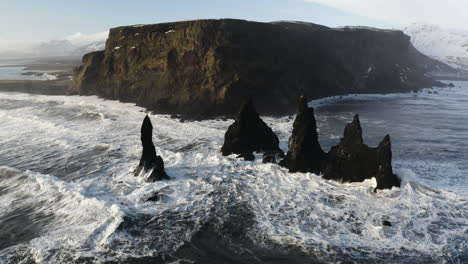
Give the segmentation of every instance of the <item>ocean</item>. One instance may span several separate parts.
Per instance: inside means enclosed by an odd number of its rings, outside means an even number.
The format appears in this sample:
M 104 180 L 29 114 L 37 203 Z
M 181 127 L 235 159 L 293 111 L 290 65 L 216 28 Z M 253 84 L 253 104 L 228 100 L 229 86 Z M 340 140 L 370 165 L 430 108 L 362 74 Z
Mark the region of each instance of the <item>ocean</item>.
M 326 151 L 339 141 L 346 123 L 351 122 L 354 114 L 359 112 L 366 144 L 374 147 L 387 134 L 391 134 L 394 172 L 404 180 L 401 187 L 374 193 L 375 179 L 359 183 L 342 183 L 326 180 L 311 173 L 291 173 L 276 164 L 262 164 L 260 154 L 254 162 L 244 161 L 233 156 L 223 157 L 220 152 L 224 134 L 232 120 L 181 121 L 166 115 L 149 114 L 154 127 L 153 140 L 158 153 L 164 160 L 170 180 L 151 183 L 133 175 L 141 154 L 140 125 L 147 111 L 132 104 L 102 99 L 92 96 L 51 96 L 0 92 L 0 263 L 468 263 L 468 82 L 455 82 L 455 87 L 426 89 L 419 93 L 379 95 L 355 95 L 327 98 L 310 102 L 315 109 L 320 141 Z M 280 138 L 280 147 L 286 152 L 294 116 L 262 117 Z M 392 226 L 384 226 L 381 221 L 389 221 Z M 147 201 L 157 194 L 158 199 Z
M 39 71 L 35 70 L 26 70 L 27 68 L 26 67 L 16 66 L 7 66 L 3 65 L 3 67 L 0 63 L 0 80 L 55 80 L 56 76 L 49 73 L 58 72 L 56 69 L 56 71 L 52 70 L 43 70 Z M 28 75 L 23 75 L 26 73 Z M 35 74 L 30 74 L 32 73 L 37 73 Z

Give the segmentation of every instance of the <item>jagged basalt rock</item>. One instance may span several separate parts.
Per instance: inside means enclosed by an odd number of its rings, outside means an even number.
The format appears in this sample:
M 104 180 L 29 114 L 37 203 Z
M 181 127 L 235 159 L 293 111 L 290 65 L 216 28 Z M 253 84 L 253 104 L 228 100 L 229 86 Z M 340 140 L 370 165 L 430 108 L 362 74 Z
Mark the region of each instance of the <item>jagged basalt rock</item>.
M 279 141 L 278 137 L 266 123 L 260 118 L 253 105 L 252 99 L 250 97 L 242 106 L 240 111 L 234 123 L 230 125 L 225 135 L 224 143 L 221 149 L 222 154 L 224 157 L 233 153 L 238 154 L 246 160 L 254 160 L 255 158 L 252 152 L 274 153 L 280 155 L 285 155 L 278 147 Z
M 247 152 L 242 154 L 241 154 L 236 157 L 238 158 L 242 158 L 246 161 L 254 161 L 255 159 L 255 157 L 253 153 L 251 152 Z
M 400 187 L 402 181 L 393 173 L 392 164 L 391 166 L 392 157 L 390 136 L 386 135 L 377 148 L 377 160 L 378 168 L 376 176 L 377 186 L 374 190 L 383 189 L 390 189 L 393 187 Z
M 156 193 L 154 194 L 145 201 L 148 202 L 155 202 L 160 201 L 161 197 L 160 196 L 158 193 Z
M 383 220 L 382 223 L 383 226 L 392 227 L 392 226 L 391 222 L 387 220 Z
M 306 97 L 302 96 L 300 100 L 296 118 L 293 124 L 293 130 L 292 135 L 289 139 L 289 149 L 284 160 L 280 162 L 280 165 L 287 167 L 290 172 L 310 172 L 319 174 L 324 170 L 327 160 L 327 154 L 322 149 L 318 140 L 318 136 L 315 117 L 313 108 L 308 108 Z
M 267 23 L 229 19 L 214 20 L 200 20 L 111 28 L 105 50 L 83 55 L 82 64 L 75 69 L 69 92 L 84 95 L 97 95 L 107 98 L 136 103 L 158 113 L 175 114 L 190 118 L 202 118 L 223 115 L 233 116 L 246 95 L 252 95 L 258 111 L 267 114 L 289 114 L 294 112 L 298 96 L 304 94 L 313 99 L 329 96 L 353 93 L 375 93 L 408 92 L 415 89 L 437 85 L 435 81 L 424 74 L 430 70 L 425 66 L 441 64 L 416 51 L 410 42 L 410 38 L 401 31 L 396 31 L 359 28 L 331 28 L 310 23 L 281 22 Z
M 393 174 L 391 163 L 392 156 L 390 138 L 387 134 L 377 148 L 371 148 L 364 144 L 362 136 L 362 130 L 358 115 L 355 115 L 353 121 L 345 127 L 344 135 L 339 144 L 331 148 L 328 154 L 328 162 L 323 177 L 326 179 L 331 179 L 346 182 L 360 182 L 375 177 L 377 181 L 377 186 L 375 190 L 396 187 L 400 187 L 400 181 L 397 176 Z
M 152 141 L 152 133 L 153 127 L 150 120 L 148 116 L 145 116 L 141 129 L 141 139 L 143 150 L 140 162 L 135 172 L 135 176 L 140 175 L 143 171 L 146 172 L 152 170 L 152 172 L 148 179 L 149 182 L 153 182 L 166 179 L 170 179 L 169 178 L 164 169 L 164 163 L 161 157 L 157 155 L 154 145 Z

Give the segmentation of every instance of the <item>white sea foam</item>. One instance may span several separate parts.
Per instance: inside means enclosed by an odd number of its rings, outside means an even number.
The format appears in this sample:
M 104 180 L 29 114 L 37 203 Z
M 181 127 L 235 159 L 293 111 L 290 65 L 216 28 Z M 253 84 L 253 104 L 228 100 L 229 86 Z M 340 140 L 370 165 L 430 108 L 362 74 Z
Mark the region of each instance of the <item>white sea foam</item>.
M 445 191 L 431 186 L 430 176 L 415 173 L 429 167 L 429 163 L 395 160 L 396 173 L 404 179 L 403 187 L 374 193 L 375 180 L 346 184 L 325 180 L 310 173 L 289 173 L 278 165 L 238 160 L 233 156 L 223 157 L 219 151 L 222 145 L 225 130 L 232 121 L 214 120 L 186 122 L 182 123 L 165 115 L 150 115 L 154 128 L 153 135 L 158 154 L 162 156 L 171 180 L 147 184 L 143 177 L 132 176 L 141 152 L 139 132 L 144 110 L 131 104 L 80 96 L 48 96 L 13 93 L 0 93 L 0 101 L 5 102 L 0 109 L 0 119 L 2 126 L 0 133 L 0 158 L 10 157 L 16 151 L 16 159 L 7 161 L 26 172 L 0 167 L 0 186 L 9 188 L 7 193 L 0 198 L 0 213 L 5 214 L 19 206 L 30 206 L 37 212 L 52 215 L 40 234 L 30 240 L 0 251 L 0 261 L 23 250 L 38 262 L 61 262 L 67 257 L 100 257 L 111 260 L 133 256 L 137 257 L 171 252 L 180 246 L 209 219 L 211 210 L 221 202 L 246 202 L 254 213 L 255 223 L 248 235 L 260 244 L 268 245 L 272 241 L 280 244 L 297 246 L 308 252 L 314 252 L 324 258 L 338 254 L 359 258 L 362 254 L 370 258 L 386 255 L 427 255 L 436 258 L 453 253 L 452 248 L 467 249 L 468 205 L 466 193 Z M 336 143 L 342 131 L 335 133 L 326 126 L 334 119 L 349 121 L 349 113 L 321 116 L 320 108 L 336 100 L 388 98 L 412 95 L 365 95 L 315 101 L 310 104 L 318 107 L 317 119 L 321 135 L 331 133 L 322 141 Z M 263 118 L 280 137 L 282 150 L 287 150 L 287 140 L 292 128 L 293 117 Z M 133 225 L 141 228 L 139 236 L 118 227 L 129 219 L 135 218 Z M 448 173 L 456 173 L 457 165 L 447 164 Z M 156 193 L 161 197 L 158 202 L 147 202 Z M 390 221 L 393 227 L 383 227 L 382 220 Z M 431 98 L 435 95 L 426 92 L 417 96 Z M 46 169 L 57 175 L 37 172 Z M 373 122 L 364 116 L 363 123 Z M 164 228 L 151 229 L 153 224 Z
M 57 78 L 57 76 L 52 74 L 46 73 L 45 73 L 40 77 L 46 80 L 56 80 Z

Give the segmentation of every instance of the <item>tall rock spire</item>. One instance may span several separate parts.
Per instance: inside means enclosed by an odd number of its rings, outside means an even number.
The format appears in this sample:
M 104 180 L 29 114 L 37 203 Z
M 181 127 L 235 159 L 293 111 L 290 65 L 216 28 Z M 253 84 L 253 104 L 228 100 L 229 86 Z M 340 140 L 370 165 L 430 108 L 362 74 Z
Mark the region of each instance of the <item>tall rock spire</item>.
M 152 133 L 153 127 L 150 119 L 147 114 L 143 121 L 141 128 L 141 140 L 143 149 L 141 158 L 140 162 L 135 172 L 136 176 L 140 175 L 142 171 L 147 172 L 152 170 L 152 172 L 148 179 L 149 182 L 153 182 L 170 178 L 168 176 L 165 172 L 164 167 L 164 163 L 161 157 L 157 155 L 154 145 L 152 141 Z
M 291 136 L 289 139 L 289 150 L 287 153 L 286 158 L 279 164 L 288 168 L 290 172 L 310 172 L 318 174 L 322 172 L 325 167 L 327 155 L 322 149 L 318 140 L 318 136 L 315 117 L 313 108 L 309 108 L 307 104 L 307 99 L 305 96 L 301 96 L 299 102 L 296 118 L 293 124 L 293 131 Z

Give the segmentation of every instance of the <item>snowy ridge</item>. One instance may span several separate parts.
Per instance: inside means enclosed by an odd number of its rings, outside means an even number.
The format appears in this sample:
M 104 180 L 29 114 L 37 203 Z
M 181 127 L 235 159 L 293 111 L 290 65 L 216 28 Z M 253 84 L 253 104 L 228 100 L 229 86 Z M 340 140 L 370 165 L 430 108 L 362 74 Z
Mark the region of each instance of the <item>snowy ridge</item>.
M 65 39 L 69 41 L 71 43 L 76 46 L 80 46 L 89 45 L 95 43 L 100 43 L 105 42 L 108 36 L 109 32 L 110 31 L 103 31 L 105 32 L 101 32 L 87 35 L 80 32 L 74 34 L 66 37 Z
M 468 31 L 453 29 L 445 29 L 435 25 L 414 23 L 404 29 L 404 33 L 410 36 L 412 44 L 421 52 L 433 58 L 443 62 L 457 69 L 468 69 Z
M 87 53 L 104 49 L 106 40 L 110 32 L 106 31 L 98 33 L 86 35 L 79 32 L 75 34 L 69 36 L 62 40 L 51 40 L 40 44 L 33 48 L 35 55 L 44 57 L 51 56 L 81 56 Z
M 398 30 L 388 29 L 381 29 L 372 27 L 362 26 L 343 26 L 341 27 L 337 27 L 333 29 L 338 30 L 365 30 L 381 32 L 394 32 Z
M 78 56 L 80 57 L 87 53 L 100 50 L 104 50 L 109 31 L 90 34 L 84 34 L 79 32 L 61 39 L 43 41 L 25 42 L 13 42 L 0 39 L 0 56 L 2 59 L 9 58 L 20 58 L 43 57 L 66 56 Z

